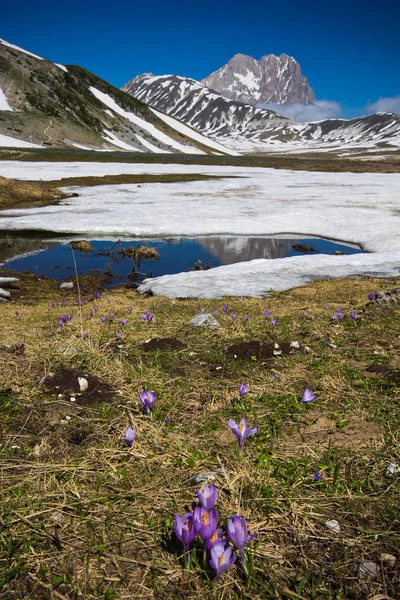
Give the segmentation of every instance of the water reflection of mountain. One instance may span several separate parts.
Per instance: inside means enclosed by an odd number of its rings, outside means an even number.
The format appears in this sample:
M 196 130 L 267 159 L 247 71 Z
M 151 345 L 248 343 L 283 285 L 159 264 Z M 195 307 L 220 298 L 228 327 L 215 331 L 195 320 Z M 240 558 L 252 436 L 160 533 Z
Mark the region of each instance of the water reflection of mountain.
M 57 242 L 48 242 L 40 239 L 18 238 L 13 236 L 8 237 L 0 236 L 0 263 L 10 259 L 42 250 L 59 245 Z
M 241 236 L 227 236 L 225 237 L 213 237 L 199 238 L 198 241 L 202 246 L 218 258 L 221 264 L 231 264 L 236 262 L 247 261 L 263 258 L 270 259 L 283 258 L 288 251 L 292 250 L 292 245 L 298 242 L 298 238 L 288 239 L 251 237 Z

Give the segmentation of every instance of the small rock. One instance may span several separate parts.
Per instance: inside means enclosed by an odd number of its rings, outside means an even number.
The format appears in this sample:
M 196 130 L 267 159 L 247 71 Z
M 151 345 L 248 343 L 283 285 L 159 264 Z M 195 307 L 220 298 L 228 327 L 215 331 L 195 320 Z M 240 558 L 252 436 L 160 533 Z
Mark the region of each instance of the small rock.
M 1 297 L 0 298 L 0 303 L 7 303 L 9 300 L 7 298 Z
M 72 402 L 76 402 L 76 398 L 74 397 L 70 397 L 70 401 Z
M 8 299 L 10 299 L 11 294 L 9 293 L 11 292 L 7 291 L 0 287 L 0 297 Z
M 382 553 L 380 558 L 382 562 L 384 562 L 391 566 L 394 566 L 396 562 L 396 557 L 390 554 L 386 553 Z
M 219 328 L 220 326 L 219 322 L 215 318 L 212 314 L 200 314 L 195 317 L 189 321 L 188 325 L 195 327 L 206 328 Z
M 300 347 L 300 345 L 298 341 L 294 341 L 290 343 L 290 347 L 292 348 L 299 349 Z
M 279 344 L 275 343 L 274 342 L 274 347 L 275 349 L 279 349 Z
M 55 351 L 60 353 L 70 355 L 68 354 L 73 354 L 77 353 L 77 349 L 73 347 L 70 347 L 61 345 L 57 345 L 55 348 Z
M 386 474 L 389 476 L 393 475 L 398 474 L 400 473 L 400 466 L 396 463 L 392 463 L 387 467 L 386 472 Z
M 13 284 L 20 280 L 16 279 L 18 278 L 6 277 L 0 277 L 0 286 L 3 288 L 9 288 L 13 287 Z
M 88 388 L 88 381 L 86 378 L 82 377 L 78 377 L 78 381 L 81 393 L 87 390 Z
M 209 480 L 214 481 L 216 477 L 217 476 L 223 474 L 223 469 L 219 468 L 214 471 L 203 472 L 190 478 L 188 483 L 193 483 L 198 484 L 209 481 Z
M 332 253 L 337 256 L 341 256 L 344 255 L 344 252 L 337 250 L 336 250 Z
M 311 320 L 315 320 L 315 316 L 312 314 L 306 311 L 302 311 L 297 315 L 301 318 L 303 318 Z
M 372 561 L 364 560 L 354 564 L 354 571 L 356 572 L 359 582 L 363 582 L 371 578 L 377 578 L 380 573 L 380 569 L 378 564 Z
M 282 355 L 282 350 L 273 350 L 273 355 L 276 356 Z
M 334 519 L 332 519 L 325 522 L 325 526 L 329 529 L 337 533 L 341 532 L 340 531 L 340 525 L 338 521 Z
M 74 287 L 74 283 L 72 282 L 64 282 L 60 284 L 60 289 L 72 289 Z

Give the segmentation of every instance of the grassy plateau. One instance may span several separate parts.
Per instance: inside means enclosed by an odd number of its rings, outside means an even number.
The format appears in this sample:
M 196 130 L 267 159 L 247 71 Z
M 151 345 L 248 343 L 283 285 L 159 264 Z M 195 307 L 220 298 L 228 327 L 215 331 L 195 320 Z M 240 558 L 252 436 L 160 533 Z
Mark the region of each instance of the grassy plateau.
M 400 358 L 400 302 L 382 303 L 367 299 L 369 293 L 399 287 L 399 280 L 357 279 L 322 281 L 265 298 L 226 298 L 222 300 L 171 300 L 160 297 L 143 297 L 130 288 L 103 291 L 90 279 L 80 279 L 80 289 L 61 290 L 55 282 L 25 274 L 11 293 L 12 301 L 0 305 L 0 475 L 1 497 L 0 528 L 0 598 L 32 600 L 193 599 L 290 599 L 393 600 L 400 597 L 400 477 L 395 465 L 400 465 Z M 172 532 L 176 512 L 182 516 L 197 502 L 196 488 L 212 481 L 218 490 L 216 505 L 222 530 L 233 513 L 243 516 L 257 537 L 246 546 L 247 575 L 239 560 L 216 581 L 198 536 L 191 545 L 191 569 L 185 574 L 182 545 Z M 259 430 L 239 447 L 227 421 L 244 418 Z M 221 326 L 217 329 L 197 329 L 187 323 L 202 311 L 213 313 Z M 155 390 L 157 398 L 153 411 L 147 415 L 138 400 L 141 390 Z M 130 424 L 138 433 L 130 448 L 121 438 Z M 310 403 L 299 402 L 306 387 L 317 397 Z M 240 399 L 238 386 L 244 382 L 251 390 Z M 78 376 L 89 382 L 86 390 L 80 391 Z M 155 317 L 149 323 L 140 316 L 148 311 Z

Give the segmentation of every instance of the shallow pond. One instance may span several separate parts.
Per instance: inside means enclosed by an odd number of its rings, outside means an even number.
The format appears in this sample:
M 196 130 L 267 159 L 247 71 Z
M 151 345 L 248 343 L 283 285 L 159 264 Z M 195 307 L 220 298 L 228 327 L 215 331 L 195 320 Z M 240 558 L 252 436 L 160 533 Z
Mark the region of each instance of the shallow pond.
M 146 277 L 154 277 L 207 267 L 212 267 L 263 258 L 273 259 L 306 254 L 327 254 L 342 253 L 346 255 L 363 252 L 358 246 L 342 242 L 310 237 L 304 238 L 294 234 L 270 237 L 224 236 L 209 236 L 190 238 L 121 239 L 120 243 L 104 239 L 88 240 L 94 249 L 88 254 L 74 250 L 79 275 L 94 274 L 107 275 L 106 285 L 111 286 L 130 281 L 138 284 Z M 18 272 L 30 272 L 55 279 L 67 279 L 75 275 L 73 255 L 70 243 L 62 239 L 53 238 L 45 239 L 30 235 L 26 237 L 0 237 L 0 262 L 4 262 L 4 267 Z M 124 254 L 126 250 L 139 244 L 156 249 L 160 255 L 158 259 L 134 259 Z

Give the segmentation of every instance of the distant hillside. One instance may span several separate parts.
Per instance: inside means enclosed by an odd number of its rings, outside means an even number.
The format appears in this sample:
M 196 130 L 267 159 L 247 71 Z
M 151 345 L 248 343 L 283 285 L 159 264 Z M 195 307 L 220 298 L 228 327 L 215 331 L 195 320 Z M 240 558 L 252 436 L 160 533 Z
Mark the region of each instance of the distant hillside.
M 340 119 L 331 119 L 318 122 L 298 124 L 270 110 L 262 109 L 234 100 L 230 100 L 192 79 L 174 75 L 154 76 L 150 74 L 144 74 L 130 80 L 122 89 L 158 110 L 179 119 L 193 128 L 229 148 L 243 152 L 271 152 L 327 150 L 337 151 L 345 148 L 392 149 L 400 148 L 400 116 L 389 113 L 379 113 L 369 116 L 350 120 Z
M 140 152 L 197 154 L 209 153 L 232 154 L 228 150 L 171 118 L 161 117 L 145 104 L 99 78 L 81 67 L 58 65 L 53 63 L 5 41 L 0 39 L 0 146 L 23 146 L 36 145 L 48 147 L 72 147 L 88 149 L 117 150 Z

